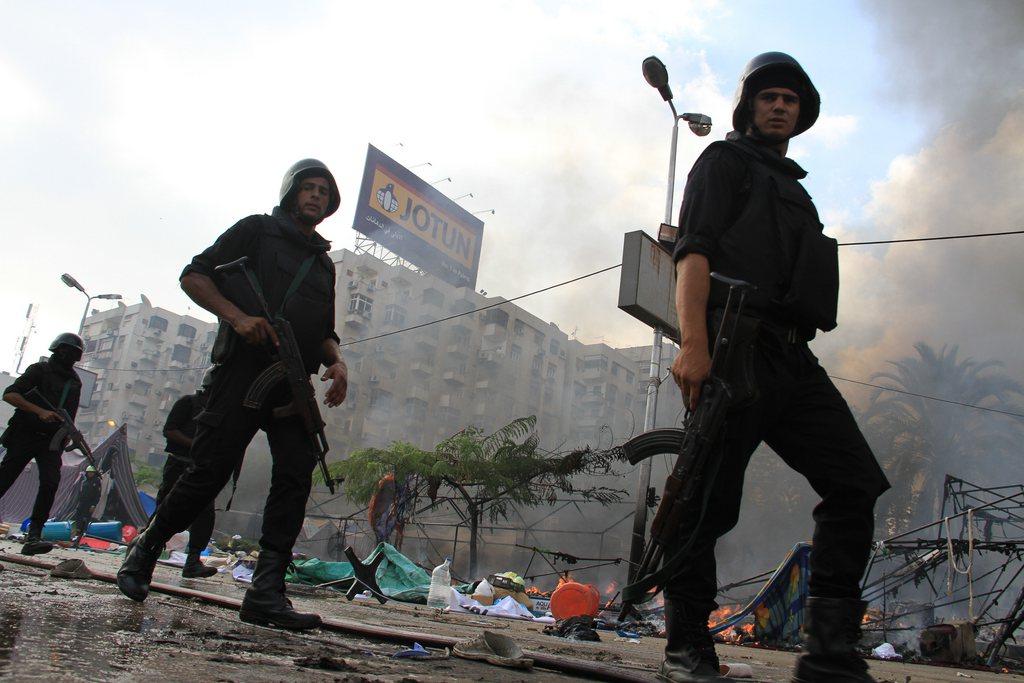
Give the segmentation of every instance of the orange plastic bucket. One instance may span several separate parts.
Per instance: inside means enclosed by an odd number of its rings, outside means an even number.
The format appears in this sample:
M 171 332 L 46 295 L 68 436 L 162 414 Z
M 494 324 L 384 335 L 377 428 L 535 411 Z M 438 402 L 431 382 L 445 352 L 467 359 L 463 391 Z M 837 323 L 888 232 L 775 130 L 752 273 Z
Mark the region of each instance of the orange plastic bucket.
M 600 596 L 596 588 L 588 584 L 581 584 L 573 581 L 569 581 L 558 586 L 550 598 L 550 609 L 555 619 L 559 620 L 579 616 L 596 616 L 599 610 Z

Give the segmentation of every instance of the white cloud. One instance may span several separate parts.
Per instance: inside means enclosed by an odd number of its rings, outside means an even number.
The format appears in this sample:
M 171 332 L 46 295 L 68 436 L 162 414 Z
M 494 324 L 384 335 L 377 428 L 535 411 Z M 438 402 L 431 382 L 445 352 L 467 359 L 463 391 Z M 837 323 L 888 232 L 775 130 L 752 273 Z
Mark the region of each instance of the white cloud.
M 48 112 L 48 107 L 44 98 L 32 84 L 9 62 L 0 59 L 0 100 L 3 104 L 0 108 L 0 142 L 14 140 L 27 126 L 39 123 L 39 118 Z

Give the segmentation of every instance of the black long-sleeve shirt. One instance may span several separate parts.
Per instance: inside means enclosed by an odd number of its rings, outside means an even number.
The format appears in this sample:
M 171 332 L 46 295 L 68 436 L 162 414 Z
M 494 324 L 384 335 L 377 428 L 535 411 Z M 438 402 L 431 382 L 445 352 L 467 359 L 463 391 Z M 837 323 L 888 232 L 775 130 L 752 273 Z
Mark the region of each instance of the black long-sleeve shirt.
M 28 401 L 45 408 L 42 402 L 29 397 L 28 393 L 35 387 L 54 407 L 65 409 L 73 420 L 76 416 L 79 404 L 82 384 L 76 372 L 59 366 L 50 359 L 29 365 L 23 374 L 4 390 L 3 394 L 12 393 L 19 394 Z M 45 423 L 28 410 L 16 409 L 9 421 L 10 428 L 20 431 L 50 435 L 55 434 L 61 427 L 60 423 Z

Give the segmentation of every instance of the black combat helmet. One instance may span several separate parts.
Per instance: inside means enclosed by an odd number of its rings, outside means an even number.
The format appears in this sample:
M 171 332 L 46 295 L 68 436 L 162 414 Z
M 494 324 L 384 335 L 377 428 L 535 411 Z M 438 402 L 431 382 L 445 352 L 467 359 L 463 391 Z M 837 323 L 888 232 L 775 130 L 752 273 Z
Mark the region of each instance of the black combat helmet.
M 283 208 L 288 208 L 298 191 L 300 180 L 311 177 L 325 177 L 329 183 L 331 195 L 323 218 L 326 218 L 336 212 L 340 205 L 340 195 L 337 184 L 333 176 L 324 163 L 316 159 L 308 158 L 297 162 L 290 167 L 284 176 L 281 187 L 279 204 Z
M 82 339 L 77 334 L 71 333 L 62 333 L 56 337 L 49 347 L 49 351 L 54 352 L 62 345 L 68 346 L 84 353 L 84 345 Z
M 750 91 L 761 83 L 765 83 L 766 78 L 779 75 L 798 87 L 792 88 L 800 97 L 800 111 L 793 137 L 806 131 L 815 123 L 820 111 L 820 96 L 809 77 L 796 60 L 789 55 L 781 52 L 766 52 L 755 57 L 748 62 L 740 79 L 733 102 L 733 128 L 743 134 L 750 123 L 750 106 L 751 98 L 758 93 Z

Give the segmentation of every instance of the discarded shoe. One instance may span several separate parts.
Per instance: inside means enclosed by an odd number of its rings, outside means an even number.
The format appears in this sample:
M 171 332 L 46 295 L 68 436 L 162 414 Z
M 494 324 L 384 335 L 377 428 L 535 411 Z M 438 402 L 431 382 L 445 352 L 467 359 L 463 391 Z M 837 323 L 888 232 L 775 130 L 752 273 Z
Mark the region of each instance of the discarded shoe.
M 21 554 L 29 556 L 48 553 L 53 549 L 53 543 L 41 540 L 38 536 L 29 536 L 22 548 Z
M 487 662 L 492 664 L 511 668 L 530 669 L 533 665 L 533 659 L 525 656 L 520 646 L 508 636 L 485 630 L 475 638 L 458 641 L 451 652 L 459 657 Z
M 60 562 L 50 570 L 50 576 L 56 578 L 79 579 L 85 579 L 92 578 L 92 574 L 82 559 L 68 559 Z

